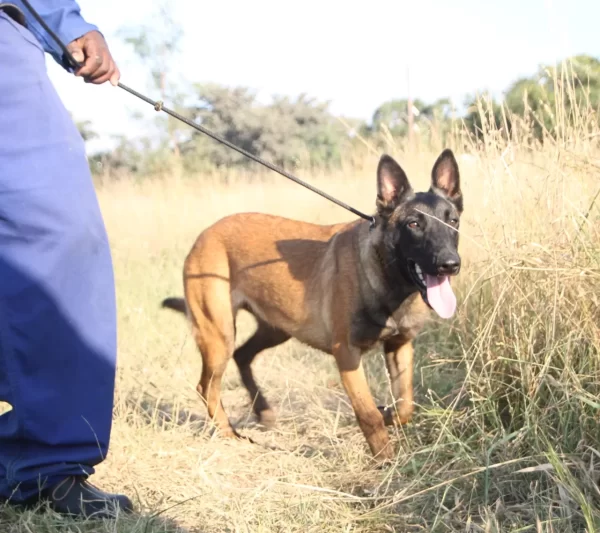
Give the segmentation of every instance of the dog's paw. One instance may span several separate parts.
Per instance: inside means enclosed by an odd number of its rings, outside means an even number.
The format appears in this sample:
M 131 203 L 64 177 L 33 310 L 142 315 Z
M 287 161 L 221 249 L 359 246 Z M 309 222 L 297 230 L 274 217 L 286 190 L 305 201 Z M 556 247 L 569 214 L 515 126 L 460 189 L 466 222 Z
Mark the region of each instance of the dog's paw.
M 267 409 L 260 412 L 259 417 L 259 423 L 267 429 L 271 429 L 275 427 L 276 421 L 276 416 L 275 412 L 271 409 Z
M 378 461 L 375 467 L 376 470 L 382 470 L 380 471 L 389 470 L 394 464 L 394 460 L 388 458 Z
M 253 444 L 256 444 L 251 438 L 240 433 L 232 427 L 225 429 L 218 429 L 217 434 L 220 438 L 247 441 Z
M 412 417 L 412 408 L 410 411 L 404 410 L 404 413 L 402 410 L 396 411 L 394 407 L 390 407 L 378 406 L 379 411 L 383 417 L 385 426 L 401 426 L 407 424 L 411 421 Z
M 391 426 L 396 424 L 396 418 L 395 413 L 392 408 L 383 406 L 378 406 L 378 409 L 382 416 L 384 420 L 384 424 L 387 426 Z
M 233 429 L 236 440 L 239 440 L 247 442 L 251 444 L 257 444 L 252 438 L 246 435 L 241 434 L 235 430 L 234 431 Z

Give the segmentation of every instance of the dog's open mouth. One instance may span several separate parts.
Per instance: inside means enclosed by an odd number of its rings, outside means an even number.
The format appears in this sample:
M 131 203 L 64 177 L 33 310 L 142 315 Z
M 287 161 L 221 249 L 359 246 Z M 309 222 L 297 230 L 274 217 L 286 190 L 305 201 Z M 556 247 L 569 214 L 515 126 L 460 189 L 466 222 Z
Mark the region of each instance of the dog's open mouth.
M 415 261 L 408 261 L 408 269 L 413 282 L 418 287 L 425 302 L 442 318 L 449 318 L 453 316 L 456 308 L 456 298 L 450 285 L 450 276 L 428 275 Z

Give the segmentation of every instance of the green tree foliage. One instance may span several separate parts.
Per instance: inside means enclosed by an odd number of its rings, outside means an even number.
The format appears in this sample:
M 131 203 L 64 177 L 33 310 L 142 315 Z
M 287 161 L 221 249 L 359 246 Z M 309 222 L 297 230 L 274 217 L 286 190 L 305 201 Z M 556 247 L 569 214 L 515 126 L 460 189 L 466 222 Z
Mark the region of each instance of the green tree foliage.
M 439 144 L 443 144 L 451 131 L 451 127 L 453 111 L 450 99 L 444 98 L 429 104 L 419 99 L 412 100 L 414 131 L 418 132 L 420 137 L 428 141 L 435 141 Z M 384 103 L 375 110 L 370 124 L 365 127 L 364 133 L 369 136 L 374 144 L 381 148 L 385 143 L 384 138 L 378 138 L 379 133 L 397 140 L 408 136 L 409 113 L 409 103 L 407 99 L 394 99 Z
M 506 135 L 510 134 L 511 128 L 510 118 L 503 112 L 502 104 L 497 102 L 488 92 L 482 94 L 467 96 L 465 103 L 466 111 L 463 118 L 463 122 L 467 130 L 473 137 L 475 141 L 481 140 L 486 132 L 490 131 L 498 131 L 502 132 Z
M 118 34 L 126 44 L 130 45 L 141 63 L 149 69 L 149 86 L 153 93 L 158 90 L 159 98 L 174 107 L 180 104 L 184 97 L 181 93 L 175 80 L 172 79 L 175 59 L 180 52 L 180 45 L 183 34 L 183 28 L 175 22 L 168 7 L 168 2 L 164 1 L 158 5 L 156 17 L 160 22 L 160 26 L 143 24 L 132 27 L 124 27 L 119 30 Z M 156 122 L 164 133 L 170 148 L 175 156 L 179 156 L 179 141 L 181 125 L 178 121 L 167 115 L 160 114 L 156 118 Z
M 343 127 L 329 111 L 327 103 L 319 103 L 303 95 L 293 99 L 286 97 L 275 97 L 268 105 L 258 102 L 254 93 L 245 87 L 225 87 L 214 84 L 196 85 L 197 103 L 185 110 L 185 114 L 202 125 L 252 154 L 266 159 L 284 168 L 315 166 L 324 167 L 339 164 L 342 153 L 350 137 Z M 191 129 L 190 138 L 181 147 L 187 169 L 200 170 L 208 164 L 215 167 L 252 164 L 244 156 Z
M 91 121 L 87 120 L 83 120 L 81 121 L 75 120 L 75 124 L 80 134 L 85 142 L 98 138 L 98 134 L 93 129 Z
M 373 115 L 371 125 L 371 130 L 376 131 L 384 127 L 390 131 L 394 136 L 405 136 L 408 132 L 408 99 L 396 99 L 385 102 L 377 108 Z M 414 123 L 426 127 L 435 121 L 446 121 L 450 119 L 452 111 L 450 99 L 444 98 L 436 101 L 430 104 L 427 104 L 419 99 L 412 100 Z
M 600 61 L 592 56 L 580 55 L 568 59 L 555 66 L 542 65 L 532 76 L 521 78 L 512 83 L 506 92 L 503 102 L 498 102 L 487 95 L 472 97 L 468 100 L 465 121 L 470 131 L 476 136 L 480 136 L 485 128 L 485 124 L 492 124 L 510 130 L 515 121 L 522 121 L 528 124 L 533 132 L 535 140 L 542 141 L 546 136 L 556 139 L 573 127 L 585 127 L 590 125 L 575 124 L 577 117 L 582 117 L 581 109 L 597 112 L 600 104 Z
M 408 133 L 408 99 L 396 99 L 385 102 L 376 109 L 373 115 L 371 123 L 371 132 L 377 132 L 383 129 L 388 130 L 394 137 L 405 137 Z M 425 104 L 421 100 L 417 99 L 413 101 L 413 107 L 417 110 L 425 109 Z M 421 118 L 420 112 L 414 118 L 416 124 Z
M 396 99 L 382 103 L 375 111 L 369 123 L 349 117 L 337 117 L 330 111 L 328 102 L 319 102 L 303 94 L 295 98 L 276 96 L 268 102 L 260 101 L 252 90 L 246 87 L 227 87 L 216 84 L 196 84 L 185 94 L 178 93 L 170 69 L 178 50 L 180 34 L 163 7 L 165 25 L 159 33 L 147 27 L 139 27 L 122 33 L 152 73 L 152 86 L 171 107 L 249 152 L 287 169 L 316 167 L 330 168 L 355 159 L 358 146 L 376 152 L 394 147 L 408 136 L 408 100 Z M 501 100 L 484 93 L 467 98 L 464 111 L 459 115 L 447 98 L 428 103 L 417 98 L 412 101 L 414 126 L 420 143 L 436 150 L 453 142 L 461 146 L 483 144 L 490 135 L 510 138 L 526 123 L 527 142 L 543 142 L 567 137 L 571 128 L 592 128 L 590 123 L 580 123 L 582 115 L 596 121 L 600 104 L 600 59 L 580 54 L 554 66 L 541 66 L 532 76 L 519 79 L 510 85 Z M 255 164 L 233 150 L 173 119 L 162 116 L 163 134 L 159 139 L 119 140 L 116 150 L 94 156 L 92 163 L 101 171 L 114 170 L 140 174 L 171 171 L 173 162 L 171 155 L 180 155 L 179 161 L 187 171 L 199 172 L 221 167 L 238 166 L 252 168 Z M 86 141 L 95 135 L 88 121 L 77 126 Z

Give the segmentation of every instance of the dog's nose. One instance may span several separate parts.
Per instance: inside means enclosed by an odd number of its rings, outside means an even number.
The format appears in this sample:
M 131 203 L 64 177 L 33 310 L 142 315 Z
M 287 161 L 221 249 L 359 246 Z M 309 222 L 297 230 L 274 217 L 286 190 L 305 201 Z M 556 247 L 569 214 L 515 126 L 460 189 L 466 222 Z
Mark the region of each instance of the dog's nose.
M 437 268 L 438 274 L 443 275 L 456 275 L 460 270 L 460 259 L 456 258 L 449 258 L 444 260 L 439 263 Z

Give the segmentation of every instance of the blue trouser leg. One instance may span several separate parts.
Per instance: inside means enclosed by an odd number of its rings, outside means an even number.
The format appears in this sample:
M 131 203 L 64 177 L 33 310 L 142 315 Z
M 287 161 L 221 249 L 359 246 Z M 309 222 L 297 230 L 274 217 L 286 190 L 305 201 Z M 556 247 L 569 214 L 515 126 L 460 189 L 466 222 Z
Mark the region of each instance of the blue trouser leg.
M 44 55 L 33 35 L 0 12 L 0 400 L 10 403 L 12 410 L 0 417 L 0 496 L 19 502 L 37 493 L 40 483 L 50 486 L 69 475 L 93 473 L 93 469 L 107 454 L 111 428 L 116 357 L 116 316 L 113 271 L 108 241 L 87 163 L 82 139 L 47 76 Z

